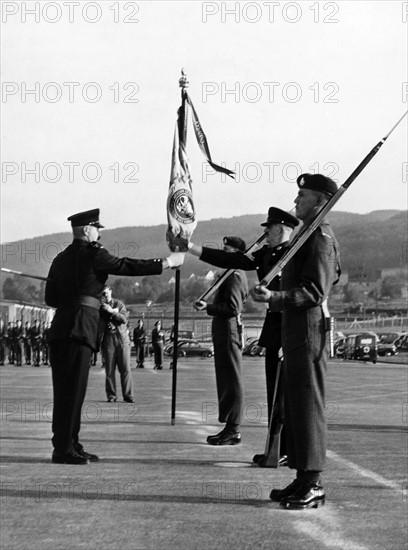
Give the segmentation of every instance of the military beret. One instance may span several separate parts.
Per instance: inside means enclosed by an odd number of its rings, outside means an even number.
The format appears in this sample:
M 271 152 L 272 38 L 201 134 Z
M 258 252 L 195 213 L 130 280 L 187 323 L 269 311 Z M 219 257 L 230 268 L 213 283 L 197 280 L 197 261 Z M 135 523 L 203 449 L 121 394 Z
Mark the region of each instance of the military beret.
M 236 236 L 225 236 L 223 240 L 224 245 L 227 245 L 235 248 L 243 252 L 245 252 L 246 248 L 246 244 L 244 240 Z
M 268 216 L 266 222 L 259 225 L 267 227 L 273 224 L 282 224 L 293 228 L 300 224 L 299 223 L 298 219 L 289 213 L 278 208 L 274 207 L 270 207 L 268 211 Z
M 93 209 L 86 211 L 82 212 L 72 215 L 66 219 L 71 222 L 71 227 L 86 226 L 90 225 L 99 228 L 104 228 L 104 226 L 100 224 L 99 219 L 100 209 Z
M 336 193 L 338 189 L 336 183 L 331 179 L 321 174 L 312 174 L 306 173 L 300 175 L 297 179 L 297 183 L 300 188 L 305 189 L 309 189 L 320 192 L 330 197 L 331 197 Z

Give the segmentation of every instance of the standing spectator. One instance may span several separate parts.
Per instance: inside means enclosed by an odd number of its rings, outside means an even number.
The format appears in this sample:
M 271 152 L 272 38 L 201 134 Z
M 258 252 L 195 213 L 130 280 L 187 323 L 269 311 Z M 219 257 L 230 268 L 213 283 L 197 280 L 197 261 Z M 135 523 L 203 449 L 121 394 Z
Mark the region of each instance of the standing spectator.
M 5 361 L 6 347 L 7 336 L 7 332 L 5 324 L 3 318 L 0 318 L 0 366 L 3 366 Z
M 152 342 L 154 353 L 154 360 L 155 362 L 154 369 L 161 370 L 163 369 L 163 360 L 165 340 L 165 333 L 163 329 L 162 331 L 161 324 L 160 320 L 155 323 L 155 327 L 152 331 Z
M 81 412 L 86 392 L 92 352 L 97 348 L 100 313 L 100 300 L 105 283 L 109 274 L 125 276 L 162 274 L 163 269 L 181 265 L 184 260 L 184 253 L 175 253 L 164 259 L 153 259 L 143 260 L 128 258 L 119 258 L 112 255 L 99 243 L 99 231 L 102 226 L 99 221 L 99 208 L 72 215 L 68 218 L 71 223 L 73 234 L 73 242 L 53 260 L 44 292 L 46 304 L 57 309 L 49 332 L 50 352 L 54 398 L 52 430 L 54 450 L 52 456 L 52 462 L 62 464 L 85 465 L 92 461 L 98 461 L 99 457 L 85 451 L 79 439 Z
M 122 301 L 112 298 L 112 287 L 106 286 L 102 293 L 101 318 L 103 325 L 103 329 L 102 342 L 101 346 L 106 375 L 105 386 L 108 403 L 117 401 L 116 382 L 116 365 L 120 374 L 121 386 L 123 398 L 125 402 L 134 403 L 133 390 L 133 384 L 130 366 L 130 344 L 129 333 L 127 329 L 128 314 L 125 305 Z
M 24 328 L 23 341 L 24 352 L 25 362 L 26 365 L 31 365 L 31 343 L 30 339 L 31 329 L 31 324 L 28 320 L 27 322 L 26 320 Z
M 10 364 L 14 364 L 14 347 L 13 343 L 14 333 L 14 322 L 10 321 L 8 322 L 7 331 L 7 337 L 8 359 L 8 363 Z
M 23 327 L 20 319 L 16 321 L 16 323 L 12 335 L 12 343 L 14 351 L 14 360 L 16 366 L 22 366 L 22 356 L 23 334 Z
M 135 348 L 136 356 L 136 368 L 144 368 L 145 350 L 146 333 L 145 330 L 143 320 L 139 318 L 137 325 L 133 331 L 133 343 Z
M 327 439 L 327 430 L 325 418 L 325 386 L 328 353 L 327 322 L 327 300 L 331 287 L 339 280 L 340 270 L 338 244 L 328 223 L 323 221 L 283 269 L 280 290 L 270 290 L 262 286 L 255 289 L 253 295 L 255 300 L 268 303 L 271 311 L 282 311 L 282 340 L 285 364 L 284 371 L 284 401 L 288 467 L 296 470 L 296 479 L 283 489 L 271 491 L 270 499 L 280 503 L 282 507 L 295 509 L 316 508 L 324 504 L 325 495 L 320 476 L 325 466 Z M 331 197 L 336 193 L 337 187 L 334 181 L 320 174 L 303 174 L 296 179 L 299 189 L 295 202 L 297 218 L 303 221 L 304 227 L 308 227 Z
M 48 366 L 49 356 L 48 334 L 49 332 L 50 327 L 50 323 L 44 321 L 43 325 L 41 339 L 42 357 L 42 361 L 43 365 Z
M 40 367 L 41 345 L 41 341 L 42 337 L 41 332 L 41 327 L 39 319 L 35 319 L 34 324 L 31 328 L 30 334 L 30 338 L 32 354 L 32 362 L 34 367 Z
M 200 300 L 195 306 L 197 310 L 206 310 L 208 315 L 212 316 L 212 335 L 214 346 L 214 358 L 218 400 L 219 416 L 219 421 L 226 424 L 224 429 L 219 433 L 206 439 L 210 445 L 235 445 L 241 443 L 240 426 L 242 418 L 243 400 L 243 388 L 241 376 L 242 350 L 242 327 L 241 314 L 248 295 L 248 281 L 245 273 L 240 270 L 234 270 L 232 274 L 224 281 L 216 292 L 212 305 Z M 245 252 L 246 243 L 238 236 L 225 237 L 223 250 L 228 253 L 233 253 L 238 251 Z

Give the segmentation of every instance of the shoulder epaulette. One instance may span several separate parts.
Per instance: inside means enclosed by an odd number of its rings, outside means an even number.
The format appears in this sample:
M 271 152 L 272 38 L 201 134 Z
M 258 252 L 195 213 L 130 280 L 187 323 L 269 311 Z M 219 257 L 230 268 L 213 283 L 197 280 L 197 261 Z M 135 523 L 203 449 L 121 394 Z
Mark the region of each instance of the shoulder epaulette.
M 334 238 L 333 237 L 331 234 L 324 231 L 324 227 L 322 225 L 318 227 L 319 230 L 322 236 L 324 236 L 330 239 Z

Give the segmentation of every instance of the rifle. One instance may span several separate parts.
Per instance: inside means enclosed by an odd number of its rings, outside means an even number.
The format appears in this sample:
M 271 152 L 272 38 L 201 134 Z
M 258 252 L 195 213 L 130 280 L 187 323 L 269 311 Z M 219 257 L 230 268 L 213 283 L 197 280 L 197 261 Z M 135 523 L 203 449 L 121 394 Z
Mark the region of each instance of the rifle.
M 267 286 L 279 273 L 307 240 L 320 224 L 328 213 L 338 201 L 352 183 L 377 153 L 390 135 L 408 113 L 408 110 L 398 121 L 388 133 L 377 144 L 369 153 L 357 167 L 338 190 L 322 208 L 311 223 L 307 226 L 302 228 L 293 240 L 289 248 L 286 252 L 273 268 L 263 277 L 258 286 Z
M 206 301 L 221 285 L 229 276 L 233 273 L 234 269 L 228 269 L 223 272 L 211 286 L 208 290 L 203 293 L 195 302 L 197 304 L 201 301 Z M 262 234 L 250 247 L 245 250 L 244 254 L 248 257 L 250 257 L 252 252 L 254 252 L 262 241 L 266 238 L 266 234 Z
M 279 468 L 281 434 L 283 426 L 283 400 L 282 385 L 279 383 L 282 369 L 283 359 L 280 357 L 277 367 L 271 411 L 268 428 L 268 432 L 265 446 L 264 457 L 257 461 L 258 466 L 266 468 Z M 275 405 L 278 400 L 278 409 L 275 413 Z
M 8 273 L 25 277 L 37 279 L 45 281 L 48 281 L 51 280 L 46 277 L 29 274 L 24 273 L 19 271 L 13 270 L 6 268 L 1 268 L 0 267 L 1 271 Z

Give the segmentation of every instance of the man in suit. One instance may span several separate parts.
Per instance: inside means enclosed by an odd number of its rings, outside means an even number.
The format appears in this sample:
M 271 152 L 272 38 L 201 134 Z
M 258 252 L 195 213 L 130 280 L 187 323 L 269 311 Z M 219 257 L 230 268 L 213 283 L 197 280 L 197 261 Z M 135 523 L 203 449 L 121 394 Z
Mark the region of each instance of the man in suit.
M 248 295 L 248 282 L 245 273 L 240 270 L 235 270 L 218 289 L 212 304 L 201 301 L 195 306 L 197 310 L 206 310 L 207 314 L 212 316 L 212 337 L 214 345 L 214 359 L 218 399 L 219 421 L 226 424 L 224 429 L 219 433 L 206 439 L 210 445 L 235 445 L 241 443 L 240 425 L 242 420 L 243 400 L 243 388 L 241 376 L 242 350 L 242 327 L 241 314 Z M 238 251 L 245 251 L 246 244 L 240 237 L 232 236 L 223 238 L 224 245 L 223 250 L 228 254 L 232 254 Z
M 296 470 L 296 479 L 282 490 L 272 490 L 270 498 L 285 508 L 299 509 L 320 507 L 326 500 L 320 477 L 325 465 L 327 430 L 325 420 L 325 386 L 328 353 L 327 322 L 328 318 L 327 299 L 332 285 L 338 281 L 340 274 L 339 247 L 329 224 L 324 220 L 283 269 L 280 290 L 270 290 L 262 286 L 254 288 L 253 299 L 262 302 L 267 302 L 270 310 L 282 312 L 282 340 L 285 363 L 284 372 L 284 403 L 288 467 Z M 302 220 L 305 228 L 314 220 L 321 209 L 337 191 L 337 186 L 331 179 L 319 174 L 303 174 L 297 178 L 299 189 L 295 202 L 297 219 Z
M 79 440 L 81 410 L 85 396 L 92 353 L 97 348 L 100 302 L 104 286 L 109 274 L 125 276 L 149 275 L 160 274 L 166 268 L 178 266 L 183 263 L 184 255 L 179 253 L 172 254 L 166 259 L 139 260 L 128 258 L 119 258 L 112 255 L 99 243 L 99 230 L 103 227 L 99 221 L 99 209 L 95 209 L 73 215 L 68 218 L 71 223 L 73 234 L 73 242 L 53 260 L 50 270 L 45 291 L 46 304 L 57 309 L 48 334 L 54 398 L 52 429 L 54 449 L 52 459 L 53 463 L 82 465 L 98 460 L 98 456 L 85 451 Z
M 128 314 L 125 304 L 121 301 L 112 297 L 112 287 L 106 286 L 103 291 L 102 296 L 102 303 L 100 311 L 103 330 L 101 347 L 106 376 L 105 383 L 105 388 L 108 402 L 115 402 L 117 399 L 116 384 L 116 365 L 120 375 L 122 395 L 125 402 L 134 403 L 133 388 L 133 384 L 130 365 L 130 341 L 127 328 Z
M 189 251 L 194 255 L 199 256 L 201 260 L 216 266 L 229 269 L 236 268 L 248 271 L 256 269 L 260 281 L 272 268 L 287 250 L 289 245 L 289 239 L 293 230 L 300 222 L 289 213 L 275 207 L 270 207 L 268 211 L 267 220 L 260 225 L 264 227 L 266 244 L 254 252 L 251 256 L 243 254 L 243 251 L 229 252 L 212 248 L 202 247 L 189 243 Z M 281 313 L 268 309 L 259 341 L 259 345 L 266 349 L 265 360 L 265 366 L 268 412 L 268 419 L 271 418 L 273 398 L 279 360 L 279 351 L 281 347 Z M 280 465 L 286 464 L 285 432 L 283 427 L 281 432 Z M 261 466 L 266 465 L 266 456 L 262 454 L 256 454 L 253 460 Z M 280 278 L 278 275 L 267 287 L 272 290 L 279 290 Z M 279 411 L 275 410 L 276 416 Z

